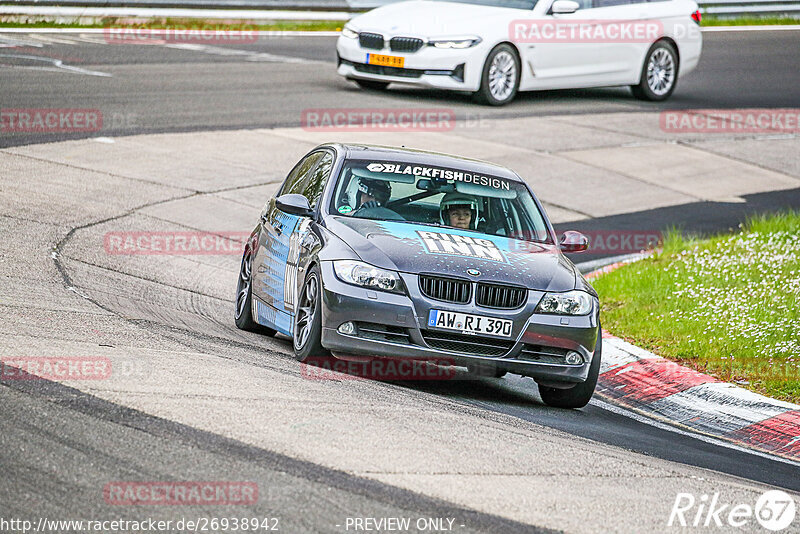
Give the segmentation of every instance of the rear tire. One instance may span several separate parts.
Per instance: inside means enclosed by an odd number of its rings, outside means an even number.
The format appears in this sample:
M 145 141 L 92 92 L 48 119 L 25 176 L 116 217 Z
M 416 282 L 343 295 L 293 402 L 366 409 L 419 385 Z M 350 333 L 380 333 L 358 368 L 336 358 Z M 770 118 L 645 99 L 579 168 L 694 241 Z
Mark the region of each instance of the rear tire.
M 240 267 L 235 306 L 235 323 L 238 328 L 244 330 L 263 334 L 269 336 L 275 336 L 276 330 L 258 324 L 253 318 L 252 313 L 252 250 L 249 245 L 245 249 Z
M 301 292 L 297 300 L 297 308 L 294 319 L 293 349 L 296 359 L 301 362 L 306 362 L 314 357 L 326 358 L 331 354 L 321 346 L 322 321 L 321 312 L 322 288 L 320 270 L 315 264 L 308 272 Z
M 389 82 L 385 82 L 369 80 L 356 79 L 355 81 L 362 89 L 374 91 L 382 91 L 387 89 L 389 85 Z
M 476 99 L 481 103 L 494 106 L 501 106 L 510 103 L 515 97 L 518 91 L 521 75 L 520 60 L 515 49 L 509 44 L 501 43 L 488 54 L 484 67 L 479 91 L 475 93 Z
M 639 84 L 630 86 L 632 93 L 636 98 L 649 101 L 663 101 L 670 97 L 676 88 L 679 65 L 678 56 L 674 47 L 668 41 L 658 41 L 651 46 L 646 55 L 642 68 Z
M 595 351 L 586 381 L 578 384 L 571 388 L 567 389 L 560 389 L 539 385 L 539 390 L 542 400 L 549 406 L 561 408 L 581 408 L 587 405 L 592 398 L 596 385 L 598 379 L 601 359 L 602 345 L 602 330 L 599 329 Z

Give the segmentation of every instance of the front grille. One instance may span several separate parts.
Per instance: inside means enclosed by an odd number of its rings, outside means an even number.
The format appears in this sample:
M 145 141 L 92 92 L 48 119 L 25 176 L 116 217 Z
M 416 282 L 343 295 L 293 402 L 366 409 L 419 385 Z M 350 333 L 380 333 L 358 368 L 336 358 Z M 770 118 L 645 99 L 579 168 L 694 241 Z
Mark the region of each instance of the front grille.
M 372 340 L 404 344 L 411 344 L 411 342 L 407 329 L 395 326 L 363 322 L 357 322 L 356 325 L 359 337 Z
M 402 68 L 365 64 L 357 63 L 353 63 L 355 70 L 359 72 L 388 76 L 411 78 L 420 78 L 424 72 L 423 70 Z
M 420 289 L 423 294 L 429 298 L 446 302 L 464 304 L 468 303 L 471 298 L 471 283 L 463 280 L 442 278 L 424 275 L 420 275 L 419 279 Z
M 373 33 L 363 32 L 359 34 L 359 43 L 362 48 L 378 50 L 382 50 L 384 47 L 384 39 L 383 35 Z
M 479 306 L 491 308 L 504 309 L 512 309 L 517 308 L 523 305 L 527 298 L 527 290 L 522 288 L 481 283 L 479 283 L 477 288 L 476 297 L 476 302 Z
M 536 345 L 525 344 L 517 359 L 542 363 L 565 364 L 566 349 Z
M 422 337 L 430 347 L 442 350 L 464 354 L 468 354 L 484 356 L 501 356 L 509 352 L 514 343 L 513 341 L 490 338 L 485 337 L 446 333 L 430 330 L 421 330 Z
M 390 41 L 390 47 L 393 52 L 401 52 L 412 53 L 418 51 L 424 45 L 424 41 L 422 39 L 409 37 L 393 37 Z

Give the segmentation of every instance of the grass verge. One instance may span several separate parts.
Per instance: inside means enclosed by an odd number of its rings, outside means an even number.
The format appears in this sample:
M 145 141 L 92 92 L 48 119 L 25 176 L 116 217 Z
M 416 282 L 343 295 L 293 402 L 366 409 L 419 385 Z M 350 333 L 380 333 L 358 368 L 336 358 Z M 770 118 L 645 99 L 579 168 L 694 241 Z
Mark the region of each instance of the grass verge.
M 7 16 L 0 19 L 0 28 L 109 28 L 113 27 L 190 30 L 195 29 L 266 31 L 341 31 L 344 21 L 245 21 L 186 19 L 166 19 L 136 20 L 111 18 L 99 19 L 89 22 L 77 20 L 73 22 L 57 22 L 31 16 Z
M 71 22 L 56 21 L 50 16 L 18 15 L 5 15 L 0 18 L 0 29 L 4 28 L 97 28 L 132 25 L 136 27 L 156 29 L 174 28 L 189 29 L 194 28 L 241 29 L 241 25 L 248 25 L 248 29 L 263 31 L 341 31 L 344 21 L 301 21 L 230 21 L 194 19 L 160 19 L 140 20 L 134 23 L 122 18 L 96 18 L 82 17 Z M 701 26 L 796 25 L 800 25 L 800 17 L 788 16 L 754 16 L 729 18 L 710 15 L 703 15 Z
M 771 15 L 769 16 L 746 16 L 730 18 L 703 14 L 701 21 L 701 26 L 748 26 L 771 25 L 800 25 L 800 17 Z
M 595 280 L 593 284 L 600 296 L 604 329 L 658 354 L 726 381 L 732 381 L 771 397 L 800 403 L 800 211 L 789 212 L 750 219 L 738 232 L 701 240 L 685 237 L 676 232 L 667 233 L 662 251 L 644 260 L 624 266 Z

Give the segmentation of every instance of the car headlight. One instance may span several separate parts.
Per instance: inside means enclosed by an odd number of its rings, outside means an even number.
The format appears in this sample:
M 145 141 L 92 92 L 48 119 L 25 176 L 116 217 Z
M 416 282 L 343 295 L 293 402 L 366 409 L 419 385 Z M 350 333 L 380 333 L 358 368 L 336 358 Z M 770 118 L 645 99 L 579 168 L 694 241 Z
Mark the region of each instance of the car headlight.
M 428 41 L 429 46 L 433 46 L 437 48 L 450 49 L 464 49 L 472 47 L 480 43 L 482 39 L 476 36 L 469 36 L 465 37 L 432 39 Z
M 342 28 L 341 34 L 343 37 L 351 39 L 356 39 L 359 37 L 359 33 L 346 25 Z
M 334 261 L 333 265 L 336 276 L 342 281 L 346 283 L 366 288 L 397 293 L 403 293 L 403 284 L 399 274 L 393 271 L 381 269 L 360 261 L 344 260 Z
M 578 290 L 575 290 L 562 293 L 546 293 L 537 306 L 536 313 L 567 315 L 587 315 L 592 309 L 593 298 L 589 293 Z

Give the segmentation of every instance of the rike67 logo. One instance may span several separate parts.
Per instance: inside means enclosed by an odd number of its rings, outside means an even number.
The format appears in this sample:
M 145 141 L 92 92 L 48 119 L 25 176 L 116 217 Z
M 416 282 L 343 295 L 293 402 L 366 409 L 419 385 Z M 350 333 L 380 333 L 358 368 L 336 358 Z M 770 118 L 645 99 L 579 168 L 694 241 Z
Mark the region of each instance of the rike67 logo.
M 720 494 L 702 495 L 698 498 L 690 493 L 678 493 L 669 517 L 668 526 L 695 527 L 707 528 L 712 527 L 722 528 L 733 527 L 739 529 L 746 526 L 750 532 L 754 520 L 762 527 L 770 531 L 781 531 L 787 528 L 793 523 L 796 513 L 796 505 L 792 496 L 782 490 L 769 490 L 759 497 L 753 506 L 746 503 L 729 503 L 720 498 Z

